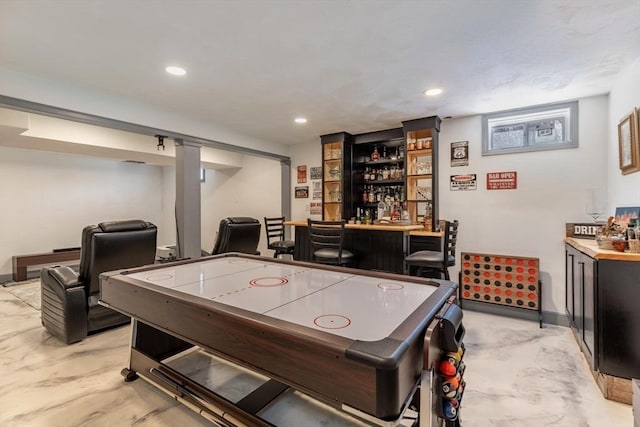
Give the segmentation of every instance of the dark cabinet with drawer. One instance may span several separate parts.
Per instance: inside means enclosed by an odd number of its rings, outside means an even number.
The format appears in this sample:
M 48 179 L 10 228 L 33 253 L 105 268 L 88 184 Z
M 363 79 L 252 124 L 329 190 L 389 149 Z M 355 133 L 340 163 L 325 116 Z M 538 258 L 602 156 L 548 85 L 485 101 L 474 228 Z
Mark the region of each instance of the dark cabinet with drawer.
M 582 350 L 593 369 L 604 374 L 628 379 L 640 377 L 640 260 L 611 259 L 602 258 L 596 253 L 593 257 L 566 243 L 565 247 L 566 269 L 566 309 L 572 329 Z
M 595 291 L 596 287 L 594 271 L 597 265 L 595 260 L 572 247 L 567 244 L 566 249 L 566 308 L 573 331 L 592 368 L 597 370 L 597 361 L 595 357 Z

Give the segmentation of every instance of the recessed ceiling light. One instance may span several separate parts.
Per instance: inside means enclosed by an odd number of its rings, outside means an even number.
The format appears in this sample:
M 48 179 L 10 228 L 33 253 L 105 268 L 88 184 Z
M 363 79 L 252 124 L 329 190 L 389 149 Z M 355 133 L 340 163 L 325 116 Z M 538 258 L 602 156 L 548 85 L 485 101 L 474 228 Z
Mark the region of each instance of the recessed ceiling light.
M 186 70 L 184 68 L 176 66 L 167 66 L 165 69 L 166 72 L 170 74 L 178 76 L 182 76 L 186 74 Z
M 443 91 L 444 90 L 437 88 L 433 88 L 435 89 L 430 89 L 424 92 L 426 96 L 435 96 L 440 95 Z
M 295 123 L 299 124 L 303 124 L 307 123 L 307 119 L 303 117 L 299 117 L 294 119 Z

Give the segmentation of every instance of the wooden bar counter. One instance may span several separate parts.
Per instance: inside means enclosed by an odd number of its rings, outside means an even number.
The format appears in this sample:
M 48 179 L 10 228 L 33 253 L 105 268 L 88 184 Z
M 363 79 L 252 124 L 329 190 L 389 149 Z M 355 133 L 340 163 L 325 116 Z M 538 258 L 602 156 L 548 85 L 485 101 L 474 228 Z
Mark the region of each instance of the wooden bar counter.
M 344 248 L 354 252 L 355 258 L 352 267 L 361 269 L 399 273 L 404 273 L 404 258 L 411 248 L 411 252 L 418 250 L 440 250 L 440 244 L 441 232 L 426 231 L 422 224 L 403 225 L 389 224 L 346 224 Z M 301 261 L 312 261 L 312 253 L 307 228 L 306 220 L 286 221 L 285 225 L 294 226 L 296 246 L 293 259 Z

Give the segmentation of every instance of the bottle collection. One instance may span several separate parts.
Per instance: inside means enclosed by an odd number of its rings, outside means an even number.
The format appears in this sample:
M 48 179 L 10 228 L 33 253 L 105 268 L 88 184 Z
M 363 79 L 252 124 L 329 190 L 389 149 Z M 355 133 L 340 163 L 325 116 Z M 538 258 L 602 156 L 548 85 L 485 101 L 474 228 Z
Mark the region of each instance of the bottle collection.
M 398 146 L 387 149 L 383 144 L 381 153 L 376 144 L 369 158 L 373 162 L 388 160 L 400 160 L 404 159 L 404 146 Z
M 388 204 L 394 202 L 404 202 L 405 198 L 405 193 L 404 186 L 401 185 L 395 186 L 378 187 L 371 185 L 365 185 L 362 196 L 362 203 L 376 203 L 383 201 Z
M 404 180 L 404 168 L 397 165 L 387 166 L 380 168 L 366 167 L 363 173 L 363 180 L 366 182 L 378 182 Z

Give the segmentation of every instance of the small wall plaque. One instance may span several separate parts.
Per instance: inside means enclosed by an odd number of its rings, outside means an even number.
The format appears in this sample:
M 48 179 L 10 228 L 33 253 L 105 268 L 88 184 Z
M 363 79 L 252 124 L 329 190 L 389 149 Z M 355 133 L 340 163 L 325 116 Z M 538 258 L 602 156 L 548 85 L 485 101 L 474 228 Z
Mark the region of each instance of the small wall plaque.
M 566 223 L 566 237 L 570 237 L 590 239 L 595 239 L 596 231 L 601 228 L 602 224 L 590 223 Z

